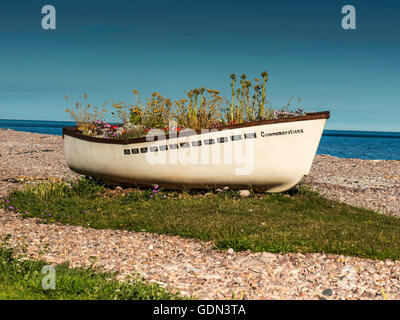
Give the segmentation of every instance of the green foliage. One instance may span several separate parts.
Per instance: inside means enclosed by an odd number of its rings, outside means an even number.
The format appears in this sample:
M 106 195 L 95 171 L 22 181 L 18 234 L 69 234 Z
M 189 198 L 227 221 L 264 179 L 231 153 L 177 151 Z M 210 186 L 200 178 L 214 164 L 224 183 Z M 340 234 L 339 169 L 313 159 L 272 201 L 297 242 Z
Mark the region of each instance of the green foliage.
M 226 99 L 221 97 L 219 92 L 215 90 L 206 89 L 203 87 L 191 90 L 187 93 L 188 99 L 182 99 L 179 101 L 175 101 L 174 116 L 177 120 L 180 127 L 198 130 L 211 128 L 223 124 L 223 116 L 224 104 L 226 103 Z
M 144 116 L 142 124 L 147 128 L 151 128 L 162 129 L 168 126 L 169 121 L 171 118 L 171 112 L 172 103 L 170 99 L 164 98 L 160 93 L 154 92 L 149 99 L 147 99 L 146 107 L 144 109 Z
M 79 125 L 79 130 L 86 135 L 99 136 L 107 136 L 105 138 L 130 139 L 145 135 L 151 129 L 161 129 L 168 133 L 171 129 L 169 125 L 171 121 L 176 121 L 179 129 L 188 128 L 196 130 L 207 129 L 222 125 L 247 122 L 256 120 L 271 119 L 304 115 L 303 111 L 298 104 L 296 111 L 289 111 L 290 101 L 286 107 L 275 110 L 271 107 L 267 95 L 266 87 L 269 75 L 265 70 L 261 73 L 262 79 L 254 79 L 254 86 L 243 73 L 240 79 L 239 86 L 236 90 L 236 75 L 231 73 L 231 102 L 220 96 L 220 92 L 202 87 L 193 89 L 186 93 L 187 99 L 173 100 L 163 97 L 159 92 L 153 92 L 143 105 L 140 94 L 136 89 L 132 91 L 135 97 L 135 103 L 130 105 L 124 102 L 112 102 L 113 111 L 111 113 L 117 123 L 121 124 L 120 128 L 115 128 L 102 121 L 105 111 L 105 102 L 99 111 L 97 107 L 92 107 L 87 102 L 87 95 L 85 94 L 85 104 L 77 102 L 75 109 L 71 108 L 66 110 Z
M 35 217 L 44 223 L 58 222 L 97 228 L 122 229 L 136 231 L 144 230 L 155 233 L 176 235 L 214 242 L 217 248 L 226 249 L 279 252 L 324 252 L 378 259 L 400 259 L 400 218 L 381 215 L 368 210 L 325 199 L 303 187 L 283 194 L 268 194 L 253 192 L 249 198 L 239 198 L 238 191 L 227 189 L 217 190 L 211 195 L 205 196 L 203 191 L 186 191 L 182 192 L 163 190 L 156 186 L 151 189 L 129 189 L 125 192 L 119 193 L 90 181 L 82 181 L 65 188 L 61 185 L 52 189 L 38 185 L 22 191 L 14 191 L 6 203 L 1 204 L 6 209 L 10 206 L 25 217 Z M 42 192 L 43 188 L 50 191 Z
M 73 195 L 79 194 L 83 196 L 91 196 L 97 193 L 100 193 L 104 191 L 104 185 L 99 181 L 95 179 L 88 177 L 80 179 L 75 183 L 70 183 L 64 182 L 58 183 L 44 182 L 39 184 L 29 185 L 25 186 L 25 196 L 32 198 L 40 197 L 44 200 L 50 200 L 59 199 L 72 196 Z M 16 196 L 23 196 L 17 193 Z
M 108 112 L 106 108 L 107 100 L 99 107 L 92 105 L 87 101 L 87 97 L 88 97 L 86 93 L 84 93 L 84 103 L 78 102 L 75 103 L 75 106 L 69 106 L 65 111 L 70 114 L 70 116 L 76 123 L 80 131 L 81 131 L 85 134 L 87 134 L 89 130 L 89 124 L 97 120 L 103 120 L 107 112 Z M 67 102 L 69 97 L 65 96 Z
M 104 192 L 105 188 L 105 187 L 104 183 L 100 180 L 95 178 L 89 177 L 85 177 L 80 179 L 76 182 L 71 184 L 71 189 L 72 193 L 84 195 L 92 195 Z

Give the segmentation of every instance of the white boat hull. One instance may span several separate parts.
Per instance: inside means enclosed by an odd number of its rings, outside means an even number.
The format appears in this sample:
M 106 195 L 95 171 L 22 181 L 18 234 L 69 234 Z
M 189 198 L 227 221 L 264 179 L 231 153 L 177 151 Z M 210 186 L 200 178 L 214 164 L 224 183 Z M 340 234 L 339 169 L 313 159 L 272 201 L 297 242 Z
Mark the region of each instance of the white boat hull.
M 169 188 L 189 187 L 194 188 L 207 188 L 227 186 L 240 188 L 250 186 L 270 192 L 279 192 L 287 190 L 298 184 L 303 177 L 309 173 L 329 112 L 326 116 L 317 116 L 301 120 L 272 123 L 265 121 L 246 126 L 187 136 L 180 136 L 163 140 L 126 143 L 96 138 L 91 139 L 64 131 L 66 162 L 71 169 L 81 174 L 99 178 L 110 184 L 139 185 L 149 186 L 155 184 Z M 173 149 L 174 144 L 179 149 Z

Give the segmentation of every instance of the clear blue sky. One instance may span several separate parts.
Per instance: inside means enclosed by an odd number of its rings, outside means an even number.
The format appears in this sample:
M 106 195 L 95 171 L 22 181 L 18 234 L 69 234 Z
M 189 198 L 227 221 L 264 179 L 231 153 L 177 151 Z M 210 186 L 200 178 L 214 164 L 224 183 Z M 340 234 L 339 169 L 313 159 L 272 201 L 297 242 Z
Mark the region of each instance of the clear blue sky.
M 139 1 L 49 1 L 7 1 L 0 2 L 0 119 L 13 119 L 68 120 L 64 93 L 77 101 L 87 92 L 91 103 L 101 103 L 107 99 L 132 101 L 131 89 L 136 89 L 145 96 L 155 91 L 174 99 L 182 97 L 185 89 L 202 86 L 219 90 L 229 97 L 229 75 L 245 73 L 252 79 L 265 69 L 270 73 L 268 92 L 274 106 L 284 106 L 290 96 L 301 97 L 307 111 L 331 110 L 332 117 L 327 124 L 327 129 L 400 131 L 400 1 L 380 0 L 346 1 L 324 0 L 289 0 L 193 1 L 189 0 Z M 354 5 L 357 11 L 357 30 L 343 30 L 341 26 L 341 7 L 347 4 Z M 48 3 L 56 7 L 57 30 L 49 31 L 41 29 L 41 8 Z

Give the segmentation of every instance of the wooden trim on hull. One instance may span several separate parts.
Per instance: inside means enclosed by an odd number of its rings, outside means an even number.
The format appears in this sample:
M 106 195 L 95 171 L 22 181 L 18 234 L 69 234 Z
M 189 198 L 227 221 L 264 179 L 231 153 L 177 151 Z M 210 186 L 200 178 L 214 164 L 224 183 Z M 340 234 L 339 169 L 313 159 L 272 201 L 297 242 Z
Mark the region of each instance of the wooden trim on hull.
M 312 120 L 319 119 L 330 119 L 330 112 L 328 111 L 309 113 L 303 116 L 288 118 L 265 120 L 256 121 L 248 122 L 242 124 L 238 124 L 216 127 L 208 130 L 215 130 L 222 131 L 220 130 L 243 128 L 264 125 L 282 123 L 302 121 Z M 118 144 L 123 145 L 140 143 L 147 142 L 146 137 L 141 137 L 133 139 L 121 140 L 123 139 L 110 139 L 95 137 L 84 135 L 78 131 L 77 127 L 63 127 L 63 139 L 65 134 L 66 135 L 83 140 L 100 143 L 114 144 Z M 191 134 L 180 133 L 178 136 L 181 137 L 190 136 Z M 196 134 L 202 134 L 201 130 L 195 130 Z M 166 139 L 169 139 L 169 135 L 165 135 Z M 157 139 L 153 140 L 157 142 Z

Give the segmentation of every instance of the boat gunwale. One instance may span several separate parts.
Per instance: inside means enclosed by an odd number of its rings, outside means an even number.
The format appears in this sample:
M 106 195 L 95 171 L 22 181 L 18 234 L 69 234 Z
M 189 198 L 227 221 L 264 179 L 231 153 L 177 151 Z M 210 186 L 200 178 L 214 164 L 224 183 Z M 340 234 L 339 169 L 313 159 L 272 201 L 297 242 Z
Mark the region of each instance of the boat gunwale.
M 212 133 L 211 129 L 212 130 L 216 129 L 218 131 L 250 127 L 256 126 L 273 124 L 291 122 L 304 121 L 322 119 L 330 119 L 330 111 L 324 111 L 320 112 L 307 113 L 305 116 L 301 116 L 289 118 L 274 119 L 266 120 L 261 120 L 248 122 L 241 124 L 237 124 L 221 126 L 212 128 L 208 128 L 209 132 L 201 132 L 201 130 L 192 130 L 199 134 L 205 134 Z M 72 126 L 70 127 L 63 127 L 63 139 L 65 135 L 87 141 L 99 143 L 114 144 L 125 145 L 130 144 L 134 144 L 146 142 L 151 142 L 145 137 L 140 137 L 133 139 L 111 139 L 96 137 L 88 136 L 83 134 L 79 132 L 76 126 Z M 187 132 L 187 134 L 179 134 L 178 138 L 195 135 L 192 133 Z M 169 140 L 169 134 L 165 135 L 165 140 Z M 154 136 L 157 138 L 157 135 Z M 157 141 L 156 139 L 153 141 Z

